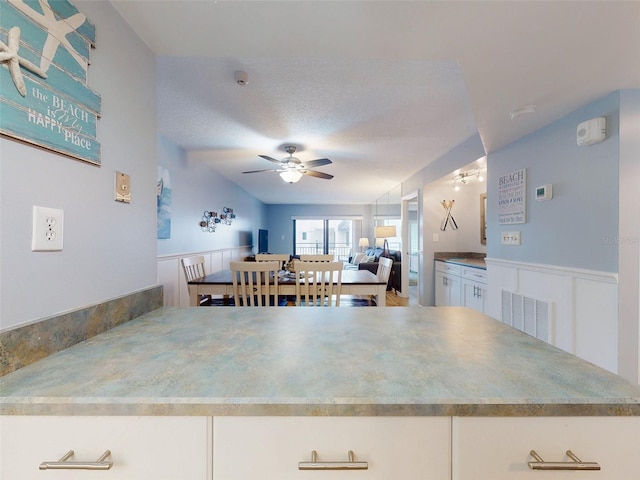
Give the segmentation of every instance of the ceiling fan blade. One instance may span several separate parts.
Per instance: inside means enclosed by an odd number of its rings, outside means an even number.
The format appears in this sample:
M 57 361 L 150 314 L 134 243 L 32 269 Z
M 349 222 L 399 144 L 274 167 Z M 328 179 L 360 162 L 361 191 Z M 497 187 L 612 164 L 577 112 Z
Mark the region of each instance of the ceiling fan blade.
M 282 165 L 284 162 L 281 161 L 265 155 L 258 155 L 262 158 L 269 161 L 277 164 Z
M 305 171 L 301 171 L 301 173 L 318 178 L 327 179 L 332 179 L 333 175 L 328 174 L 321 172 L 311 170 L 307 170 Z
M 313 160 L 306 162 L 304 162 L 303 165 L 305 167 L 315 167 L 327 165 L 332 163 L 331 159 L 326 158 L 322 158 L 320 159 Z
M 263 170 L 245 171 L 240 173 L 246 174 L 251 173 L 270 172 L 277 172 L 280 170 L 272 169 L 263 169 Z

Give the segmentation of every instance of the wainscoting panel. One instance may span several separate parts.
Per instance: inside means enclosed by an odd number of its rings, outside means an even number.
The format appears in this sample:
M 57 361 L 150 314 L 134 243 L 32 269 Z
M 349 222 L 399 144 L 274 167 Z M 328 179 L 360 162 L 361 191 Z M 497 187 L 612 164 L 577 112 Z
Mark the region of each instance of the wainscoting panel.
M 618 371 L 618 277 L 616 273 L 585 270 L 546 265 L 521 263 L 486 257 L 487 269 L 487 315 L 509 324 L 513 324 L 513 319 L 503 315 L 505 298 L 503 294 L 515 295 L 519 298 L 529 298 L 548 303 L 549 309 L 547 342 L 615 373 Z M 531 330 L 523 325 L 522 331 Z
M 195 255 L 202 255 L 205 259 L 205 272 L 210 273 L 222 270 L 228 269 L 231 261 L 241 260 L 252 254 L 252 246 L 243 246 L 234 248 L 214 250 L 202 252 L 183 253 L 176 255 L 170 255 L 158 257 L 158 284 L 164 286 L 164 306 L 178 306 L 189 307 L 189 296 L 186 281 L 180 259 Z

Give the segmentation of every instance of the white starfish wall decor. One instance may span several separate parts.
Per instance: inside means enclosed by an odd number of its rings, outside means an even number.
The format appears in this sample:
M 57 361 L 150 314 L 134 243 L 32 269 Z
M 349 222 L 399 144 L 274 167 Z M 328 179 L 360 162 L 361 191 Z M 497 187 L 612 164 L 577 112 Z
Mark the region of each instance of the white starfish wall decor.
M 8 31 L 8 40 L 7 45 L 0 41 L 0 63 L 7 63 L 11 77 L 19 93 L 24 97 L 26 96 L 26 88 L 20 66 L 21 65 L 36 74 L 43 78 L 47 78 L 46 73 L 40 68 L 31 62 L 19 56 L 18 52 L 20 45 L 20 36 L 21 32 L 19 27 L 15 26 Z
M 36 11 L 22 0 L 7 0 L 11 4 L 25 15 L 39 24 L 48 34 L 47 38 L 44 45 L 41 60 L 40 67 L 46 74 L 52 62 L 58 48 L 62 45 L 83 69 L 86 73 L 88 68 L 88 63 L 76 50 L 66 38 L 66 35 L 73 32 L 81 26 L 86 20 L 86 16 L 81 13 L 77 13 L 69 17 L 58 20 L 55 16 L 49 4 L 49 0 L 38 0 L 44 13 L 42 14 Z

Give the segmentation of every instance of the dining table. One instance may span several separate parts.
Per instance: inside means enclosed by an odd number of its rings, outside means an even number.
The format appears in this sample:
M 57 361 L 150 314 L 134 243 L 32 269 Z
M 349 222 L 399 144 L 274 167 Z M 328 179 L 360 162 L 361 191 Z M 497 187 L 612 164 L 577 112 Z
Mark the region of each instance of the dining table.
M 386 293 L 387 283 L 368 270 L 343 270 L 341 278 L 341 295 L 350 295 L 373 296 L 378 307 L 386 306 Z M 204 295 L 231 297 L 234 295 L 233 288 L 232 272 L 228 270 L 221 270 L 187 282 L 190 300 L 190 306 L 199 306 L 199 299 Z M 296 283 L 294 275 L 281 271 L 278 275 L 278 284 L 279 296 L 296 296 Z

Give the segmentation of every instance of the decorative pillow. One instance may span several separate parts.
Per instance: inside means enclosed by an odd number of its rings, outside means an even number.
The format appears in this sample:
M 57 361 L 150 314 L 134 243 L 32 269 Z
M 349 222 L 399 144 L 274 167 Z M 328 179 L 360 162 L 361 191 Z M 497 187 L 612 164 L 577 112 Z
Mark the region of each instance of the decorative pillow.
M 370 256 L 368 256 L 364 259 L 363 259 L 361 263 L 371 263 L 375 262 L 376 258 L 376 256 L 374 255 Z
M 352 264 L 357 265 L 361 263 L 366 256 L 364 253 L 356 253 L 352 260 Z

